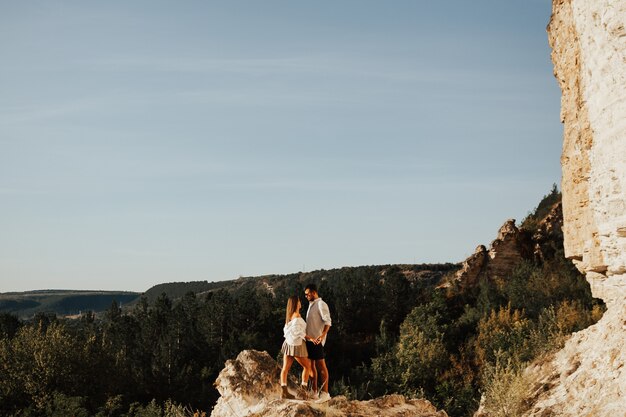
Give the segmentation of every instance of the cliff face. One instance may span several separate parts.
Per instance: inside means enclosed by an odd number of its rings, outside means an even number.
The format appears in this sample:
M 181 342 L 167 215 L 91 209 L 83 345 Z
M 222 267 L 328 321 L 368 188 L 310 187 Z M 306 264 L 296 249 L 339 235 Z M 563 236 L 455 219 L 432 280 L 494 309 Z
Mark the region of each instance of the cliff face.
M 312 417 L 329 416 L 338 417 L 361 416 L 398 417 L 408 416 L 419 417 L 448 417 L 444 411 L 439 411 L 426 400 L 407 399 L 399 395 L 390 395 L 367 401 L 350 401 L 340 395 L 326 402 L 291 400 L 281 399 L 279 381 L 280 367 L 267 353 L 251 350 L 245 350 L 240 353 L 236 359 L 227 361 L 215 384 L 221 396 L 212 412 L 211 417 Z M 290 382 L 295 389 L 296 380 Z
M 562 90 L 561 117 L 564 124 L 564 141 L 562 157 L 562 183 L 564 226 L 564 243 L 566 254 L 589 281 L 594 296 L 604 299 L 608 310 L 601 320 L 593 326 L 574 335 L 549 363 L 526 370 L 534 383 L 530 400 L 534 405 L 527 415 L 538 416 L 623 416 L 626 408 L 626 104 L 626 2 L 615 0 L 554 0 L 552 17 L 548 29 L 555 74 Z
M 579 269 L 593 280 L 609 280 L 596 286 L 597 294 L 607 301 L 613 298 L 624 298 L 625 279 L 616 277 L 626 274 L 626 175 L 626 4 L 612 0 L 554 0 L 553 14 L 548 30 L 556 76 L 562 89 L 562 106 L 561 117 L 564 124 L 564 144 L 562 157 L 563 177 L 564 242 L 567 256 L 573 260 Z

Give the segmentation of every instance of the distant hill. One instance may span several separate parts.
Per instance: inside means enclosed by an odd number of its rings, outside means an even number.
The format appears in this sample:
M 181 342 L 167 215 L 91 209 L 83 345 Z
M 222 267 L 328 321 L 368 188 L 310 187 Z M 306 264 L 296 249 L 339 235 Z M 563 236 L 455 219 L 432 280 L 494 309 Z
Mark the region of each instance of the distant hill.
M 347 274 L 361 272 L 379 274 L 382 278 L 386 271 L 392 268 L 398 268 L 409 281 L 423 285 L 436 285 L 444 276 L 455 272 L 460 268 L 460 264 L 450 263 L 440 264 L 396 264 L 344 267 L 327 270 L 323 269 L 309 272 L 299 272 L 281 275 L 273 274 L 260 276 L 242 277 L 237 279 L 215 282 L 200 281 L 184 282 L 174 282 L 155 285 L 141 295 L 147 299 L 149 303 L 153 303 L 160 295 L 166 294 L 169 299 L 174 300 L 179 299 L 189 292 L 193 292 L 197 295 L 214 291 L 219 289 L 236 290 L 245 285 L 253 284 L 266 290 L 272 291 L 276 288 L 287 286 L 294 282 L 305 284 L 311 282 L 331 281 Z
M 145 297 L 150 305 L 162 294 L 166 294 L 169 299 L 176 300 L 191 292 L 200 295 L 221 289 L 235 291 L 243 286 L 252 284 L 272 292 L 276 289 L 289 286 L 296 281 L 302 284 L 312 282 L 331 281 L 351 273 L 378 274 L 382 277 L 389 268 L 398 268 L 409 281 L 423 285 L 433 285 L 441 280 L 443 276 L 456 271 L 460 268 L 459 264 L 446 263 L 442 264 L 374 265 L 367 266 L 345 267 L 327 270 L 318 270 L 310 272 L 300 272 L 283 275 L 269 275 L 253 277 L 242 277 L 237 279 L 216 282 L 200 281 L 163 283 L 153 286 L 143 293 L 115 291 L 42 290 L 23 292 L 0 293 L 0 313 L 11 313 L 23 319 L 27 319 L 38 313 L 53 313 L 60 316 L 69 316 L 88 311 L 99 313 L 107 310 L 114 300 L 123 307 L 130 308 L 141 298 Z
M 160 295 L 164 293 L 171 299 L 175 299 L 182 298 L 186 293 L 193 292 L 199 294 L 221 288 L 227 287 L 233 284 L 234 280 L 228 280 L 226 281 L 215 282 L 201 281 L 179 282 L 164 283 L 155 285 L 142 294 L 142 297 L 146 297 L 149 303 L 153 303 Z
M 111 291 L 88 291 L 66 290 L 36 290 L 38 291 L 0 293 L 0 312 L 14 314 L 21 318 L 29 318 L 38 313 L 53 313 L 62 316 L 74 315 L 88 311 L 99 312 L 104 311 L 110 307 L 113 301 L 123 305 L 136 300 L 141 294 L 133 292 Z

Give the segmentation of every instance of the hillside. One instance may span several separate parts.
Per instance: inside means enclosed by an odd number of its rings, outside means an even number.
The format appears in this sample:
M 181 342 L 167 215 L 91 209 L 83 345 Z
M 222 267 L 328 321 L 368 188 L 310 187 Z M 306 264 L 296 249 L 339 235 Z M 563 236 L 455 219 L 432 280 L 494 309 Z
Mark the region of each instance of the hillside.
M 379 274 L 392 267 L 400 270 L 409 281 L 417 282 L 421 285 L 434 284 L 449 272 L 454 272 L 459 268 L 459 264 L 440 264 L 394 265 L 383 265 L 348 267 L 302 273 L 301 272 L 282 275 L 270 275 L 254 277 L 242 277 L 238 279 L 215 282 L 199 281 L 163 283 L 153 286 L 143 293 L 120 291 L 44 290 L 0 293 L 0 313 L 11 313 L 22 319 L 30 318 L 38 313 L 51 313 L 60 316 L 72 316 L 88 311 L 96 313 L 106 311 L 114 300 L 126 310 L 133 307 L 143 297 L 151 305 L 164 293 L 170 300 L 179 300 L 186 294 L 192 292 L 200 296 L 221 289 L 234 291 L 244 286 L 252 284 L 262 289 L 283 287 L 295 281 L 299 282 L 338 279 L 345 274 L 351 273 L 362 274 Z
M 237 279 L 216 282 L 200 281 L 161 283 L 152 287 L 142 294 L 141 298 L 145 298 L 147 302 L 151 304 L 164 294 L 171 300 L 178 300 L 191 292 L 200 296 L 222 289 L 232 292 L 250 286 L 262 291 L 268 291 L 275 295 L 277 289 L 284 290 L 291 287 L 296 283 L 304 285 L 309 282 L 331 282 L 340 280 L 347 275 L 368 276 L 384 276 L 388 270 L 399 271 L 408 282 L 412 285 L 420 287 L 429 286 L 434 286 L 447 276 L 455 272 L 460 268 L 460 264 L 450 263 L 441 264 L 395 264 L 356 266 L 336 268 L 328 270 L 324 269 L 308 272 L 299 272 L 288 274 L 274 274 L 259 276 L 241 277 Z M 140 300 L 139 298 L 133 302 L 128 304 L 127 308 L 134 305 Z
M 139 297 L 140 293 L 119 291 L 89 291 L 67 290 L 39 290 L 35 291 L 0 293 L 0 312 L 14 314 L 23 319 L 29 318 L 38 313 L 52 313 L 61 316 L 67 316 L 79 314 L 86 311 L 101 312 L 109 308 L 114 300 L 121 305 L 132 302 Z
M 228 280 L 224 281 L 215 282 L 201 281 L 179 282 L 164 283 L 158 284 L 150 288 L 141 295 L 150 303 L 154 302 L 157 298 L 163 294 L 165 294 L 171 299 L 177 299 L 181 298 L 187 293 L 192 292 L 196 294 L 200 294 L 228 286 L 232 284 L 234 280 Z

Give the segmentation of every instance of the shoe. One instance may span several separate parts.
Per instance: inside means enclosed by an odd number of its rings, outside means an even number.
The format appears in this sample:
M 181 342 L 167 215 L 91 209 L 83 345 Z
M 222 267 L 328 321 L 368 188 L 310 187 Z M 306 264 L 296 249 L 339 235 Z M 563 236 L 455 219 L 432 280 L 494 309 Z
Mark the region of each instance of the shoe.
M 309 393 L 306 385 L 300 385 L 297 392 L 297 398 L 300 400 L 308 400 L 309 398 Z
M 295 399 L 295 396 L 290 393 L 289 394 L 288 387 L 286 386 L 281 386 L 282 391 L 281 394 L 281 399 Z
M 325 402 L 330 400 L 331 398 L 331 397 L 328 392 L 323 391 L 319 393 L 319 402 Z

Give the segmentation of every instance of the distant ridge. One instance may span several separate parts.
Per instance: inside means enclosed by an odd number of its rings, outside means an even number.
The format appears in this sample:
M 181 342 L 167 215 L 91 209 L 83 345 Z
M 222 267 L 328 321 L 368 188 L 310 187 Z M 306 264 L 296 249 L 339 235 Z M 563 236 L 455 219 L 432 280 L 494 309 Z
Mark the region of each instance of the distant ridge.
M 142 297 L 145 297 L 151 303 L 164 293 L 171 299 L 177 299 L 182 297 L 189 292 L 193 292 L 197 294 L 226 287 L 233 284 L 236 280 L 227 280 L 216 282 L 201 281 L 177 282 L 163 283 L 155 285 L 142 294 Z
M 157 284 L 142 293 L 125 291 L 81 290 L 45 289 L 22 292 L 12 292 L 0 293 L 0 313 L 11 313 L 22 319 L 32 318 L 36 313 L 49 313 L 61 316 L 75 316 L 88 311 L 99 313 L 106 311 L 114 301 L 126 308 L 132 308 L 141 298 L 145 298 L 150 305 L 163 294 L 173 301 L 181 298 L 190 292 L 201 295 L 222 289 L 227 290 L 234 290 L 251 282 L 267 290 L 288 285 L 294 282 L 317 282 L 332 279 L 349 271 L 371 271 L 384 276 L 386 270 L 393 267 L 398 269 L 411 281 L 433 284 L 440 281 L 447 274 L 456 272 L 460 268 L 460 264 L 443 263 L 439 264 L 395 264 L 339 267 L 327 270 L 323 269 L 307 272 L 298 272 L 282 275 L 272 274 L 214 282 L 203 281 L 173 282 Z
M 317 282 L 323 280 L 331 280 L 335 277 L 343 274 L 347 271 L 373 271 L 383 276 L 386 271 L 393 267 L 398 269 L 411 281 L 434 284 L 438 282 L 447 274 L 456 272 L 461 266 L 457 263 L 441 263 L 437 264 L 396 264 L 353 266 L 340 267 L 327 270 L 323 269 L 307 272 L 297 272 L 289 274 L 270 274 L 257 276 L 241 277 L 235 279 L 216 282 L 200 281 L 162 283 L 152 287 L 142 294 L 141 298 L 146 298 L 149 303 L 153 302 L 164 293 L 171 300 L 179 299 L 191 291 L 197 295 L 214 291 L 221 289 L 234 290 L 246 284 L 253 283 L 266 289 L 283 286 L 296 281 L 305 284 L 309 282 Z
M 50 313 L 62 316 L 75 315 L 89 311 L 96 313 L 107 310 L 115 300 L 119 304 L 130 303 L 139 297 L 141 293 L 123 291 L 79 290 L 51 290 L 47 289 L 22 292 L 14 292 L 0 293 L 0 313 L 11 313 L 23 319 L 27 319 L 38 313 Z
M 0 296 L 7 295 L 17 295 L 44 294 L 51 293 L 49 294 L 66 293 L 131 293 L 136 294 L 136 292 L 127 291 L 107 290 L 85 290 L 63 289 L 39 289 L 35 290 L 29 290 L 20 292 L 16 291 L 8 292 L 0 292 Z

